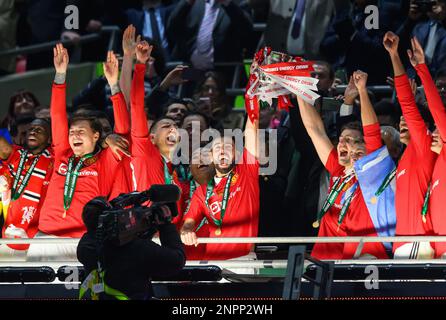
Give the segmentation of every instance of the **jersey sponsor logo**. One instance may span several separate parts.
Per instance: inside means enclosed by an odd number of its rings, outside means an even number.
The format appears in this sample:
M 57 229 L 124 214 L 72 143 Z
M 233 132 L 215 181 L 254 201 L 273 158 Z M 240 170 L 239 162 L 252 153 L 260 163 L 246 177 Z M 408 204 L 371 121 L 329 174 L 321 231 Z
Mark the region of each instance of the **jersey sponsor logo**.
M 86 176 L 98 176 L 98 172 L 93 170 L 81 170 L 79 173 L 79 177 Z M 66 175 L 68 170 L 67 164 L 61 163 L 58 170 L 58 173 L 62 175 Z
M 406 174 L 406 169 L 403 169 L 402 171 L 397 174 L 397 179 L 398 179 L 402 176 Z

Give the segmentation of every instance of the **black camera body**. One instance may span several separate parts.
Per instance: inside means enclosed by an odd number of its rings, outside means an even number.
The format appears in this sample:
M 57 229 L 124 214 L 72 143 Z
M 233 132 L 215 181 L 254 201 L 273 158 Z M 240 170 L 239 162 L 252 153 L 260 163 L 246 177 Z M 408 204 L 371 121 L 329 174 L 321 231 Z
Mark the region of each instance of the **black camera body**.
M 149 190 L 141 192 L 134 192 L 127 194 L 122 194 L 110 202 L 111 206 L 100 214 L 98 218 L 98 224 L 96 232 L 96 236 L 99 243 L 108 242 L 121 247 L 137 238 L 151 238 L 157 231 L 159 226 L 170 222 L 172 218 L 178 215 L 176 203 L 179 199 L 180 195 L 180 189 L 175 185 L 153 185 Z M 151 202 L 151 206 L 143 205 L 149 201 Z

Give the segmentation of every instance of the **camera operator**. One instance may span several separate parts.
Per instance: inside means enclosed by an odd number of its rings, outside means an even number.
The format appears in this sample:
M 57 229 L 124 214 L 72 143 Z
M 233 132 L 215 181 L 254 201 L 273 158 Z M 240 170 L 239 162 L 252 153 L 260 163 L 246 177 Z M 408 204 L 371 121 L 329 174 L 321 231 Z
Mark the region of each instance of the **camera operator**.
M 94 300 L 97 292 L 104 292 L 104 299 L 133 300 L 147 300 L 153 296 L 151 281 L 151 276 L 168 276 L 173 275 L 181 271 L 185 264 L 185 255 L 182 243 L 174 224 L 170 222 L 172 216 L 168 209 L 168 219 L 159 222 L 156 227 L 159 232 L 161 246 L 151 241 L 149 236 L 145 238 L 137 237 L 124 245 L 118 245 L 111 241 L 104 241 L 102 246 L 98 240 L 97 234 L 100 215 L 105 211 L 114 209 L 103 197 L 97 197 L 90 201 L 84 208 L 82 217 L 87 229 L 80 241 L 77 250 L 77 256 L 79 260 L 85 267 L 85 274 L 90 276 L 84 281 L 80 294 L 80 299 L 84 295 L 83 291 L 92 290 L 91 296 Z M 167 206 L 158 207 L 166 211 Z M 100 259 L 101 264 L 97 265 Z

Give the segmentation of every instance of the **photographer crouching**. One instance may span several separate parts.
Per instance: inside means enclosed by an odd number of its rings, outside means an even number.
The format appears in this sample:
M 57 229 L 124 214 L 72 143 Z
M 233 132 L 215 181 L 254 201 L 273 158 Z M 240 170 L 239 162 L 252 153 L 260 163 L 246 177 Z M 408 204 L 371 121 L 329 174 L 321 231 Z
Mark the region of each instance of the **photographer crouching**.
M 108 203 L 105 198 L 99 197 L 95 198 L 86 204 L 83 210 L 82 217 L 87 229 L 80 241 L 77 250 L 78 259 L 84 265 L 86 277 L 80 289 L 80 298 L 90 298 L 94 300 L 146 300 L 152 298 L 151 276 L 167 276 L 174 275 L 180 272 L 184 266 L 186 260 L 182 242 L 175 227 L 171 222 L 172 218 L 177 214 L 175 202 L 179 199 L 180 191 L 176 185 L 154 185 L 148 191 L 123 194 Z M 151 239 L 158 230 L 161 246 L 155 243 Z M 149 199 L 151 206 L 143 206 Z

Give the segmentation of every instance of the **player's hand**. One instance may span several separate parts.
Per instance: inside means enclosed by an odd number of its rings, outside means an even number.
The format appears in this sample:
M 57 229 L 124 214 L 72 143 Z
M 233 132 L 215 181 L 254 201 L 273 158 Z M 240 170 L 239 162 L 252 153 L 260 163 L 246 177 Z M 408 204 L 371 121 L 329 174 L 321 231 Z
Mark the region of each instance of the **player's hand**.
M 53 49 L 54 59 L 53 59 L 56 72 L 62 74 L 66 73 L 68 67 L 69 59 L 68 53 L 66 47 L 65 49 L 61 43 L 58 43 Z
M 171 87 L 177 85 L 183 84 L 184 83 L 188 81 L 182 78 L 183 72 L 183 71 L 189 67 L 186 66 L 180 65 L 168 73 L 166 77 L 163 80 L 160 85 L 160 89 L 166 91 Z
M 184 244 L 189 246 L 193 245 L 197 246 L 198 244 L 198 242 L 197 237 L 195 232 L 187 231 L 183 231 L 185 232 L 181 232 L 181 239 Z
M 392 32 L 390 31 L 386 33 L 383 39 L 383 44 L 385 48 L 389 53 L 390 55 L 394 56 L 398 54 L 399 37 L 395 34 Z
M 128 55 L 133 57 L 135 54 L 136 49 L 136 45 L 140 42 L 141 37 L 139 34 L 135 41 L 136 28 L 132 25 L 129 25 L 125 30 L 123 35 L 122 44 L 123 52 L 125 56 Z
M 129 150 L 129 141 L 121 136 L 117 134 L 111 134 L 106 137 L 105 141 L 108 146 L 111 150 L 118 160 L 122 160 L 122 156 L 123 154 L 129 157 L 131 156 L 131 154 Z
M 415 36 L 411 40 L 412 51 L 411 49 L 407 50 L 408 55 L 411 63 L 413 67 L 415 67 L 419 64 L 424 64 L 425 62 L 425 58 L 424 51 L 422 47 Z
M 352 77 L 351 75 L 350 80 L 345 90 L 344 95 L 344 103 L 348 105 L 353 105 L 355 100 L 358 96 L 359 94 L 358 89 L 355 85 L 355 83 L 353 79 L 353 75 Z
M 359 92 L 366 90 L 366 89 L 368 74 L 362 71 L 358 70 L 353 73 L 353 77 L 354 83 Z
M 103 64 L 103 68 L 104 74 L 110 86 L 116 85 L 118 83 L 119 73 L 119 62 L 116 56 L 113 52 L 114 51 L 108 51 L 107 56 L 107 60 Z
M 147 41 L 142 41 L 138 43 L 136 47 L 136 55 L 138 62 L 138 63 L 145 64 L 149 59 L 151 55 L 151 52 L 153 48 L 153 46 L 149 45 Z

